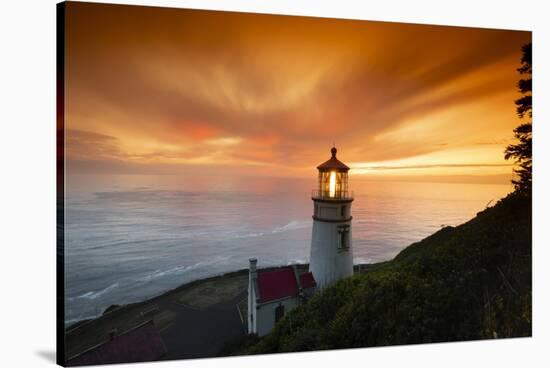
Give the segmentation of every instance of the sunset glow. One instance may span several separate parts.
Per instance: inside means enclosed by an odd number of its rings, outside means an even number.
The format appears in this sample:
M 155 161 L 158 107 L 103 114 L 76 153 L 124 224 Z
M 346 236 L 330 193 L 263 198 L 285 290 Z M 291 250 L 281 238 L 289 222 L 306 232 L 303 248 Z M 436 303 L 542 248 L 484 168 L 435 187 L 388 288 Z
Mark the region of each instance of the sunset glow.
M 334 141 L 340 157 L 351 166 L 351 175 L 380 179 L 397 179 L 435 176 L 454 181 L 467 177 L 480 182 L 508 182 L 512 173 L 511 163 L 503 159 L 503 150 L 513 137 L 512 129 L 518 124 L 514 102 L 518 97 L 516 82 L 522 45 L 530 41 L 530 32 L 432 26 L 234 13 L 75 3 L 67 5 L 66 106 L 67 166 L 70 172 L 122 174 L 209 174 L 307 177 L 314 175 L 314 166 L 326 159 Z M 331 174 L 331 194 L 335 190 Z

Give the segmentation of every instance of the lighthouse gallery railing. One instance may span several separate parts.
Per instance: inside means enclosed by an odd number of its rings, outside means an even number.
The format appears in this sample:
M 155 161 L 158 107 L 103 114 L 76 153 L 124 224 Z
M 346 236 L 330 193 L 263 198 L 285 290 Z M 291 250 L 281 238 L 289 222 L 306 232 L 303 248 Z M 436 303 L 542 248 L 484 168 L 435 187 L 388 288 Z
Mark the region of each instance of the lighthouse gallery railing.
M 344 200 L 353 199 L 354 197 L 354 192 L 352 191 L 324 191 L 316 189 L 313 189 L 311 195 L 312 199 L 334 200 Z

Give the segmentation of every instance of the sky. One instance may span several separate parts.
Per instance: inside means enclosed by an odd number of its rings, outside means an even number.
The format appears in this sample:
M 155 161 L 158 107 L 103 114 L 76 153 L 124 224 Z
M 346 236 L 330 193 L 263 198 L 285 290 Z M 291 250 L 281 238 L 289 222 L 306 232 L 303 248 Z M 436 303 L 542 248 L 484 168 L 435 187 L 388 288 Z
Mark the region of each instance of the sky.
M 315 166 L 328 159 L 333 143 L 338 149 L 338 158 L 351 167 L 353 176 L 375 179 L 463 181 L 505 183 L 511 179 L 512 163 L 503 159 L 504 147 L 513 141 L 513 128 L 519 124 L 513 101 L 520 96 L 516 86 L 522 45 L 531 41 L 531 32 L 363 21 L 80 3 L 68 3 L 66 15 L 65 103 L 66 157 L 68 173 L 111 174 L 171 174 L 300 177 L 315 176 Z

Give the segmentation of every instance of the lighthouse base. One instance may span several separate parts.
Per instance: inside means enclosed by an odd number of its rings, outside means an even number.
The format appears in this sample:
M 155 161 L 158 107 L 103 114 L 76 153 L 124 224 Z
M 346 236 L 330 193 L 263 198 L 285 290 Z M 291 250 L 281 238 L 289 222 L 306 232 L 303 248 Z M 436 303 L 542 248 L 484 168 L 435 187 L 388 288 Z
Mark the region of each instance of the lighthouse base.
M 351 218 L 346 221 L 327 221 L 319 220 L 314 217 L 312 233 L 310 260 L 309 270 L 312 272 L 318 287 L 322 289 L 340 279 L 348 277 L 353 275 L 353 256 L 351 240 Z

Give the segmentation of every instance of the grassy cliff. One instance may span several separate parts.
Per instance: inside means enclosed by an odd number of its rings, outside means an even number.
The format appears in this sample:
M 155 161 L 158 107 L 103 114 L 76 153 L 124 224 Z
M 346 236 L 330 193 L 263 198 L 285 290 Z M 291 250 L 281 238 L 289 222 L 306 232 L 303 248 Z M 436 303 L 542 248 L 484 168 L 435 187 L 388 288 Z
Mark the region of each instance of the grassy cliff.
M 531 199 L 512 194 L 491 207 L 486 209 L 465 224 L 455 227 L 446 227 L 429 237 L 406 248 L 392 260 L 369 268 L 368 272 L 342 280 L 318 294 L 307 303 L 288 313 L 269 335 L 261 339 L 248 338 L 232 350 L 234 354 L 266 353 L 453 341 L 526 336 L 531 336 Z

